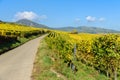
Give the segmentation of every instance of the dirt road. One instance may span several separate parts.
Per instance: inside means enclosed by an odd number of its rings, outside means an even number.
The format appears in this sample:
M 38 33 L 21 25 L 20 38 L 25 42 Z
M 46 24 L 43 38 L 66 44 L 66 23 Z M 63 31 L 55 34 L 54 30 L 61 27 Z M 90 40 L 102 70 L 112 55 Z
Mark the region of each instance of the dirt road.
M 9 51 L 2 55 L 0 55 L 0 80 L 31 80 L 31 74 L 32 72 L 34 59 L 37 52 L 38 47 L 41 39 L 43 39 L 45 36 L 46 35 L 42 36 L 33 40 L 30 41 L 24 44 L 23 45 L 16 48 L 10 51 Z

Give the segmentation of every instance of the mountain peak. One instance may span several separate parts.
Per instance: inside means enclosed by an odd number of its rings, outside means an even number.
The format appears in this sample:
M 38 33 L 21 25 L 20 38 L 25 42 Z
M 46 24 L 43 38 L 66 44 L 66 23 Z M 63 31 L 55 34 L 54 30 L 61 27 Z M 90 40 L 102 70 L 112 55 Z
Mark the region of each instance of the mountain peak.
M 35 22 L 27 19 L 21 19 L 15 22 L 18 24 L 27 25 L 28 26 L 32 26 L 40 28 L 48 28 L 48 26 L 41 24 Z

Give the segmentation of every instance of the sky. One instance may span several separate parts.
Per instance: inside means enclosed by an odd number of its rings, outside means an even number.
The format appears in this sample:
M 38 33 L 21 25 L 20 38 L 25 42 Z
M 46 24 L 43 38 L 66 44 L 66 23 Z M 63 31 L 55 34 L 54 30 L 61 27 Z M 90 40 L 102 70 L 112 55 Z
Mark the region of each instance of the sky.
M 120 30 L 120 0 L 0 0 L 0 20 L 11 22 L 16 21 L 20 19 L 24 19 L 24 18 L 35 21 L 41 24 L 47 25 L 47 26 L 55 28 L 56 27 L 64 27 L 71 26 L 75 27 L 82 26 L 91 26 L 103 28 L 118 30 Z

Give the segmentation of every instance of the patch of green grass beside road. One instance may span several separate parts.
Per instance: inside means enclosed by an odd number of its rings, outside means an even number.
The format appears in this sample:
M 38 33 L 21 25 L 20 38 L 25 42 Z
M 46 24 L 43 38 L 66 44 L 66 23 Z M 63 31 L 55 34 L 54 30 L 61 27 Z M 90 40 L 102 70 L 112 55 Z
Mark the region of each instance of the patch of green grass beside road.
M 58 78 L 56 74 L 51 71 L 51 67 L 53 66 L 53 62 L 50 57 L 49 55 L 50 55 L 52 51 L 48 48 L 45 42 L 46 41 L 41 41 L 40 46 L 36 55 L 36 58 L 34 63 L 34 67 L 33 71 L 32 80 L 63 80 L 59 78 Z

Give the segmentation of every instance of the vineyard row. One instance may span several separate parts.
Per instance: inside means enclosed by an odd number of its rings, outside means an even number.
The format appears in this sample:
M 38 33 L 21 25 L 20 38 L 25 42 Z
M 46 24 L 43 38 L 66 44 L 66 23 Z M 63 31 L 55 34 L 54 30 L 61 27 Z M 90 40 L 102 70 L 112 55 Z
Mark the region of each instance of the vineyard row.
M 100 72 L 101 72 L 107 76 L 108 78 L 116 80 L 117 76 L 119 76 L 120 74 L 120 42 L 120 38 L 119 34 L 73 34 L 65 32 L 62 32 L 54 31 L 50 33 L 49 34 L 46 38 L 46 42 L 51 49 L 55 51 L 57 56 L 62 59 L 67 63 L 75 63 L 75 66 L 79 66 L 79 64 L 76 64 L 77 62 L 81 62 L 89 66 L 93 67 Z

